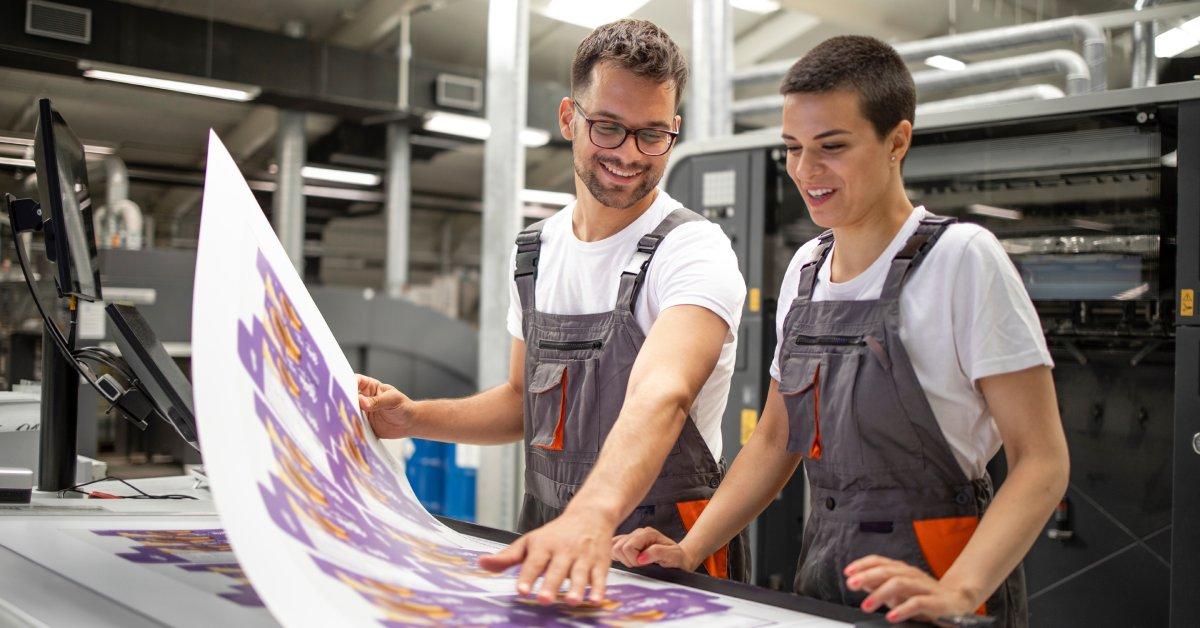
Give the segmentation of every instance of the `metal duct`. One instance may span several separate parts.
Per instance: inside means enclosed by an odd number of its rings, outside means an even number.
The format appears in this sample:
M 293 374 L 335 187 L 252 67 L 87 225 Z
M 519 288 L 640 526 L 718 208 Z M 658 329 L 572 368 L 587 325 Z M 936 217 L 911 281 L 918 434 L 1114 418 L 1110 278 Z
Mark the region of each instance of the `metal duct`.
M 1102 90 L 1103 86 L 1097 86 L 1089 72 L 1089 66 L 1079 54 L 1068 50 L 1053 50 L 969 64 L 964 69 L 955 71 L 935 70 L 922 71 L 912 74 L 919 93 L 925 93 L 950 90 L 982 84 L 1044 74 L 1061 73 L 1066 75 L 1066 93 L 1071 95 Z
M 107 247 L 113 247 L 137 250 L 143 247 L 143 215 L 140 207 L 129 198 L 129 176 L 125 161 L 114 155 L 108 155 L 104 160 L 106 179 L 106 202 L 97 211 L 94 219 L 101 229 L 100 241 Z
M 127 167 L 122 159 L 115 155 L 105 156 L 104 163 L 107 187 L 106 196 L 106 203 L 110 208 L 116 205 L 121 201 L 129 198 L 129 180 Z
M 1090 91 L 1089 86 L 1093 86 L 1087 65 L 1079 54 L 1068 50 L 1054 50 L 970 64 L 963 69 L 955 71 L 933 70 L 914 73 L 913 78 L 919 93 L 944 91 L 976 85 L 1042 74 L 1060 72 L 1066 74 L 1067 94 L 1077 94 Z M 733 105 L 734 115 L 750 115 L 780 111 L 783 104 L 783 95 L 773 95 L 737 101 Z
M 1085 19 L 1072 17 L 1001 28 L 977 31 L 897 44 L 894 49 L 908 62 L 920 61 L 939 54 L 950 56 L 1001 50 L 1025 45 L 1070 39 L 1082 40 L 1083 55 L 1096 91 L 1107 89 L 1108 41 L 1102 29 Z M 794 61 L 781 61 L 753 66 L 734 74 L 735 84 L 781 79 Z
M 1154 48 L 1154 42 L 1156 35 L 1156 23 L 1152 21 L 1135 22 L 1132 27 L 1132 52 L 1131 87 L 1138 88 L 1158 85 L 1157 64 Z M 1137 0 L 1134 7 L 1138 12 L 1159 3 L 1157 0 Z
M 1063 90 L 1056 86 L 1048 84 L 1036 84 L 980 94 L 929 102 L 917 106 L 916 113 L 918 118 L 923 115 L 939 114 L 945 112 L 985 106 L 1036 100 L 1047 100 L 1065 97 Z

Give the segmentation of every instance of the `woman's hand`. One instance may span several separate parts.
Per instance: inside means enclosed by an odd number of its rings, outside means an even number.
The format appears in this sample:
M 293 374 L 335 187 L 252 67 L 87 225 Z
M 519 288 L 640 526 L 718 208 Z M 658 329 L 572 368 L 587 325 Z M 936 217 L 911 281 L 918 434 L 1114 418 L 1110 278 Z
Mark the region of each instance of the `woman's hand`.
M 860 606 L 864 612 L 873 612 L 886 605 L 890 610 L 886 615 L 888 622 L 897 623 L 910 619 L 915 619 L 932 622 L 940 617 L 971 614 L 979 607 L 981 601 L 976 601 L 976 595 L 943 583 L 921 569 L 903 562 L 875 555 L 871 555 L 855 561 L 846 567 L 844 571 L 849 589 L 855 591 L 866 591 L 870 593 Z
M 650 564 L 657 564 L 664 567 L 694 571 L 701 561 L 692 557 L 684 545 L 677 543 L 654 528 L 645 527 L 628 534 L 614 537 L 612 547 L 612 559 L 621 563 L 630 568 L 644 566 Z

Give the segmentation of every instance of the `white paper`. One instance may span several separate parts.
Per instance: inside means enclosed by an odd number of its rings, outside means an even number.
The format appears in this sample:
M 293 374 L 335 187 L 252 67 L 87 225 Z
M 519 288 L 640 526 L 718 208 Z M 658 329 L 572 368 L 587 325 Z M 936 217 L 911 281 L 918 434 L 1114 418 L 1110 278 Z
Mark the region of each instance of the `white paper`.
M 508 625 L 535 623 L 548 626 L 649 621 L 714 625 L 845 625 L 810 616 L 612 571 L 608 599 L 600 608 L 541 607 L 514 598 L 514 573 L 495 575 L 476 567 L 478 555 L 495 550 L 495 545 L 451 531 L 425 511 L 358 411 L 354 374 L 226 149 L 213 133 L 210 139 L 195 284 L 192 345 L 195 403 L 205 463 L 220 516 L 242 567 L 274 616 L 287 626 L 435 624 Z
M 125 518 L 119 522 L 110 519 L 60 515 L 43 517 L 0 519 L 0 544 L 102 595 L 166 625 L 183 627 L 270 625 L 274 623 L 237 564 L 215 517 Z

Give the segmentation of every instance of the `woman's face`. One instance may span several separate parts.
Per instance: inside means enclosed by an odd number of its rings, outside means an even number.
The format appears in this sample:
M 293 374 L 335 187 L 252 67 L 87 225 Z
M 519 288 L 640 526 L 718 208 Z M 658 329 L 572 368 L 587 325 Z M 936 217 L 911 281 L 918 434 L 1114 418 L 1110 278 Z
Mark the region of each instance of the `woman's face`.
M 911 139 L 911 123 L 903 121 L 886 137 L 880 138 L 869 120 L 862 115 L 858 95 L 848 89 L 820 93 L 794 93 L 786 95 L 783 110 L 782 136 L 787 150 L 786 169 L 803 197 L 814 223 L 824 228 L 836 228 L 859 224 L 871 218 L 876 209 L 883 206 L 899 180 L 899 165 Z

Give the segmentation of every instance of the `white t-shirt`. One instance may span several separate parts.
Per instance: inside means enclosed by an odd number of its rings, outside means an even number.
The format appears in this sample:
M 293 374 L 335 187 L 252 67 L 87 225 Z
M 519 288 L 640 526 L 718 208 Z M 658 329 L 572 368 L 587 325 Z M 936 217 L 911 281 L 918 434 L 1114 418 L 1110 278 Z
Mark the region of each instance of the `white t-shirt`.
M 676 305 L 701 305 L 723 318 L 729 328 L 718 362 L 692 405 L 691 415 L 716 460 L 722 453 L 721 420 L 726 404 L 736 357 L 736 341 L 746 290 L 730 240 L 715 223 L 698 221 L 679 225 L 661 242 L 651 262 L 635 307 L 635 320 L 646 335 L 661 312 Z M 543 227 L 536 288 L 536 308 L 544 313 L 569 315 L 607 312 L 615 309 L 621 272 L 630 261 L 642 236 L 652 231 L 666 216 L 681 205 L 661 190 L 645 213 L 621 231 L 603 240 L 588 243 L 577 239 L 572 227 L 573 202 L 549 218 Z M 510 303 L 507 319 L 508 330 L 513 337 L 523 340 L 521 307 L 515 280 L 510 282 Z M 509 267 L 515 268 L 515 245 Z
M 1039 365 L 1054 366 L 1035 309 L 1013 264 L 993 234 L 978 225 L 959 223 L 949 227 L 909 279 L 900 296 L 900 336 L 941 429 L 967 478 L 982 478 L 986 465 L 1003 443 L 976 380 L 989 376 L 1013 372 Z M 813 300 L 878 300 L 892 259 L 918 227 L 919 221 L 930 213 L 918 206 L 886 249 L 865 272 L 845 283 L 830 283 L 830 263 L 837 245 L 819 270 Z M 815 239 L 804 244 L 791 260 L 781 287 L 776 323 L 779 340 L 770 374 L 777 382 L 780 378 L 779 355 L 785 317 L 797 293 L 801 266 L 810 260 L 819 242 Z

